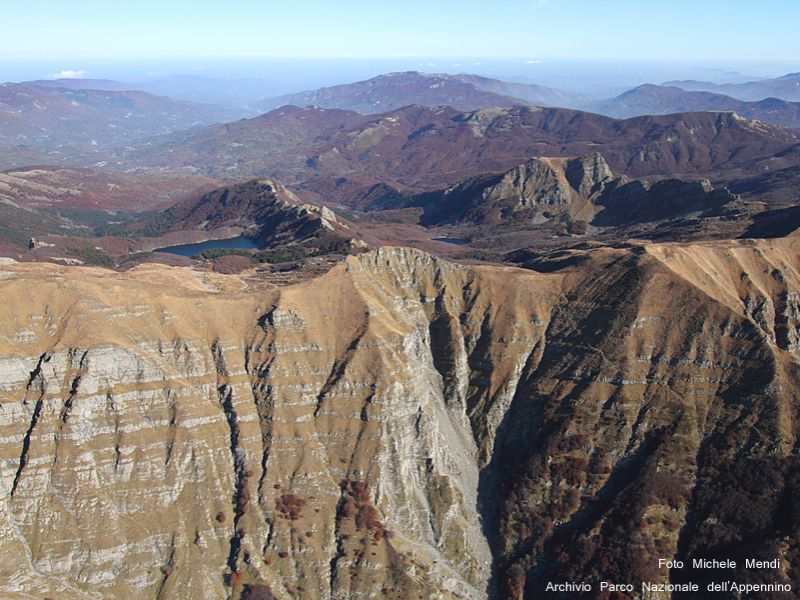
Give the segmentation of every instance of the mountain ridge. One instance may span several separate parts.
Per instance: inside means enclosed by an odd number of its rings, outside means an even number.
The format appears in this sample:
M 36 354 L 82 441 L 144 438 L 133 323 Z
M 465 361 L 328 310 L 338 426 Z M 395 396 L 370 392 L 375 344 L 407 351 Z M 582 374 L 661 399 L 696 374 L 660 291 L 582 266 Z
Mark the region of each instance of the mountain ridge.
M 351 110 L 364 114 L 382 113 L 415 104 L 426 106 L 446 105 L 464 111 L 495 107 L 507 107 L 526 104 L 572 106 L 586 100 L 582 96 L 537 85 L 512 83 L 477 75 L 464 74 L 426 73 L 415 71 L 407 71 L 382 74 L 367 80 L 312 90 L 266 99 L 256 104 L 259 109 L 270 110 L 288 104 L 304 107 L 313 106 Z
M 627 118 L 635 116 L 705 111 L 733 111 L 745 118 L 759 120 L 776 125 L 800 129 L 800 102 L 789 102 L 775 98 L 766 98 L 762 100 L 748 102 L 719 94 L 702 91 L 687 91 L 677 87 L 643 84 L 612 99 L 588 105 L 598 111 L 613 117 Z
M 688 90 L 705 91 L 721 93 L 746 101 L 757 101 L 769 97 L 775 97 L 783 100 L 796 102 L 800 101 L 800 72 L 794 72 L 776 78 L 740 83 L 716 84 L 708 82 L 692 80 L 674 81 L 667 82 L 663 85 L 672 85 Z
M 31 164 L 49 164 L 68 163 L 72 166 L 88 166 L 97 163 L 108 164 L 107 150 L 112 146 L 156 135 L 225 120 L 233 114 L 229 110 L 211 105 L 177 101 L 135 90 L 117 91 L 68 88 L 6 83 L 0 85 L 0 148 L 4 149 L 0 164 L 4 168 L 25 167 Z
M 224 186 L 207 192 L 199 196 L 190 196 L 163 211 L 138 221 L 131 222 L 128 228 L 131 233 L 141 229 L 163 235 L 202 230 L 214 236 L 214 230 L 237 231 L 258 243 L 259 247 L 273 247 L 286 244 L 299 244 L 324 234 L 341 238 L 346 246 L 354 234 L 347 223 L 339 219 L 331 209 L 302 202 L 295 194 L 278 182 L 268 179 L 256 179 L 231 186 Z
M 310 182 L 309 190 L 334 203 L 343 201 L 337 189 L 350 178 L 366 177 L 373 183 L 396 183 L 419 190 L 451 184 L 467 177 L 511 168 L 533 156 L 577 156 L 591 153 L 600 147 L 614 171 L 634 177 L 710 177 L 718 180 L 757 170 L 793 166 L 798 159 L 789 150 L 800 142 L 800 134 L 726 113 L 700 113 L 639 117 L 622 120 L 570 109 L 523 107 L 462 112 L 450 108 L 411 106 L 388 113 L 370 116 L 334 109 L 284 107 L 256 118 L 161 138 L 150 145 L 136 147 L 126 152 L 126 161 L 141 166 L 191 167 L 213 177 L 274 177 L 297 189 Z

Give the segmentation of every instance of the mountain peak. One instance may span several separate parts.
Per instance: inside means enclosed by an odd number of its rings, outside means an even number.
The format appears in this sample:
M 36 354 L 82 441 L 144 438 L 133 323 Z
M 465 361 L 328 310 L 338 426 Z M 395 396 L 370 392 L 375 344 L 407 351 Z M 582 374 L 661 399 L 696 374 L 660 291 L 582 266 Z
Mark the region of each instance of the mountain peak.
M 599 186 L 608 181 L 614 178 L 614 174 L 603 156 L 598 151 L 593 153 L 567 161 L 564 173 L 572 188 L 576 190 L 580 196 L 588 197 L 598 190 Z
M 297 93 L 264 100 L 257 106 L 267 110 L 283 104 L 311 105 L 352 110 L 365 114 L 387 111 L 411 104 L 431 106 L 449 106 L 464 111 L 492 107 L 508 107 L 520 105 L 551 105 L 568 106 L 577 105 L 586 100 L 578 95 L 537 85 L 512 83 L 477 75 L 464 74 L 428 73 L 417 71 L 402 71 L 382 74 L 367 80 Z
M 390 72 L 376 76 L 372 79 L 391 78 L 444 78 L 449 76 L 447 74 L 427 73 L 414 70 L 410 70 L 408 71 L 400 71 Z

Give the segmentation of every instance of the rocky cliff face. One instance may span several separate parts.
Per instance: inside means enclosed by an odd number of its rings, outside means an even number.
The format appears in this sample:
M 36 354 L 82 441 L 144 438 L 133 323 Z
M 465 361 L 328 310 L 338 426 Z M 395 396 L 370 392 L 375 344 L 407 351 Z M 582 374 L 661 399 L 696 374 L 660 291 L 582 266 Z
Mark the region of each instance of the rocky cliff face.
M 560 158 L 532 158 L 504 173 L 478 176 L 442 190 L 420 194 L 409 199 L 400 197 L 398 203 L 413 206 L 421 206 L 424 210 L 420 220 L 423 225 L 440 225 L 456 223 L 489 224 L 511 220 L 531 221 L 542 211 L 566 210 L 577 213 L 587 212 L 587 205 L 601 194 L 607 184 L 617 181 L 604 159 L 598 152 L 570 159 Z
M 498 182 L 486 188 L 482 194 L 484 202 L 503 203 L 512 199 L 516 202 L 509 207 L 512 211 L 522 210 L 541 205 L 560 205 L 569 204 L 579 198 L 588 198 L 602 191 L 602 186 L 613 179 L 613 174 L 602 156 L 598 152 L 586 156 L 570 159 L 560 159 L 546 158 L 532 159 L 502 175 Z
M 261 247 L 308 241 L 321 236 L 329 236 L 345 239 L 353 235 L 348 224 L 339 220 L 331 209 L 302 202 L 293 192 L 278 182 L 270 179 L 256 179 L 239 184 L 221 187 L 205 193 L 193 195 L 161 212 L 153 214 L 127 225 L 127 230 L 134 233 L 141 232 L 160 236 L 164 239 L 187 233 L 205 232 L 209 235 L 227 234 L 219 237 L 232 237 L 229 232 L 243 233 L 256 240 Z
M 800 517 L 790 499 L 800 492 L 796 465 L 798 353 L 800 342 L 798 240 L 571 250 L 536 259 L 529 269 L 458 266 L 410 249 L 383 249 L 350 259 L 319 279 L 281 289 L 246 276 L 224 276 L 150 265 L 122 273 L 36 264 L 0 264 L 0 291 L 7 302 L 0 321 L 0 586 L 3 597 L 112 598 L 506 598 L 537 597 L 548 577 L 669 578 L 650 558 L 715 555 L 733 540 L 744 554 L 778 554 L 797 566 Z M 722 492 L 739 495 L 745 513 L 719 501 Z M 795 566 L 774 576 L 800 582 Z
M 461 225 L 472 226 L 471 236 L 481 238 L 480 226 L 491 234 L 491 226 L 501 224 L 527 228 L 545 223 L 581 222 L 580 230 L 571 225 L 572 233 L 585 234 L 587 222 L 594 227 L 594 233 L 605 233 L 618 239 L 631 237 L 661 239 L 686 239 L 701 230 L 708 238 L 722 229 L 732 238 L 748 225 L 753 214 L 762 208 L 745 202 L 725 189 L 715 189 L 708 180 L 694 181 L 667 179 L 653 183 L 646 180 L 631 180 L 624 176 L 615 177 L 602 155 L 596 153 L 574 158 L 533 158 L 504 173 L 475 177 L 442 190 L 409 196 L 390 189 L 377 192 L 379 206 L 422 207 L 420 222 L 424 226 Z

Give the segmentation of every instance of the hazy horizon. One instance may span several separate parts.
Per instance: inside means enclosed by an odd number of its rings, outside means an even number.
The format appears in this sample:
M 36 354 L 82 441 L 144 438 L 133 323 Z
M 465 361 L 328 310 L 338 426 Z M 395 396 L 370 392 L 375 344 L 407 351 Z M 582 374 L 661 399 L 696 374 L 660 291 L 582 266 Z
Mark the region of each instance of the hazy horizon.
M 732 83 L 780 76 L 800 69 L 800 61 L 672 61 L 630 60 L 626 61 L 532 58 L 431 57 L 427 58 L 297 58 L 260 59 L 201 58 L 176 60 L 64 59 L 59 58 L 18 61 L 0 61 L 0 82 L 13 82 L 61 78 L 108 79 L 133 84 L 160 82 L 176 84 L 196 79 L 238 81 L 239 87 L 252 89 L 253 99 L 265 94 L 276 95 L 367 79 L 383 73 L 399 71 L 418 71 L 432 73 L 470 73 L 512 81 L 536 84 L 598 96 L 610 96 L 643 83 L 658 84 L 675 79 L 699 79 L 720 83 Z

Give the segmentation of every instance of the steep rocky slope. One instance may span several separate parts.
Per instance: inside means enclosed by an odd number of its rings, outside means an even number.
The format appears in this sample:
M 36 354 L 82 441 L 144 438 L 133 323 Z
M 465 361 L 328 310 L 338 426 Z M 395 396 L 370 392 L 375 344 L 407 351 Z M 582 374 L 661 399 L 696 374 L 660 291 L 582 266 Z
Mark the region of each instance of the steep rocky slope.
M 594 197 L 602 193 L 605 184 L 610 183 L 615 178 L 601 154 L 595 153 L 588 156 L 570 159 L 548 158 L 533 158 L 502 174 L 479 176 L 440 191 L 420 194 L 412 198 L 408 205 L 423 207 L 422 224 L 438 224 L 458 222 L 489 223 L 529 217 L 540 208 L 570 207 L 577 213 Z
M 800 340 L 800 240 L 780 240 L 585 248 L 529 257 L 528 268 L 458 266 L 409 249 L 386 248 L 347 260 L 319 279 L 284 288 L 268 287 L 252 275 L 226 276 L 158 266 L 139 267 L 124 274 L 37 264 L 2 264 L 0 292 L 8 301 L 0 325 L 0 588 L 3 597 L 114 598 L 238 598 L 241 594 L 283 598 L 537 598 L 549 580 L 665 581 L 686 575 L 657 570 L 656 558 L 726 555 L 783 557 L 790 567 L 774 573 L 737 572 L 740 581 L 762 577 L 799 584 L 798 549 L 797 405 Z
M 240 184 L 221 187 L 200 195 L 190 196 L 165 210 L 126 224 L 125 233 L 159 237 L 162 241 L 167 238 L 178 239 L 187 232 L 207 232 L 206 237 L 229 237 L 237 235 L 246 235 L 256 241 L 260 247 L 301 242 L 325 236 L 348 241 L 354 234 L 347 223 L 338 219 L 331 209 L 302 202 L 295 194 L 277 181 L 266 179 L 256 179 Z
M 664 179 L 654 182 L 615 176 L 601 154 L 595 152 L 586 156 L 571 158 L 533 158 L 503 173 L 478 176 L 438 191 L 410 194 L 388 186 L 372 188 L 369 209 L 422 209 L 418 221 L 425 226 L 456 225 L 451 230 L 485 246 L 487 235 L 495 247 L 514 247 L 514 236 L 524 240 L 538 233 L 542 240 L 555 233 L 597 236 L 616 239 L 637 238 L 682 240 L 721 237 L 736 237 L 752 224 L 754 216 L 763 210 L 763 204 L 746 202 L 724 189 L 716 189 L 707 181 L 687 181 L 676 179 Z M 765 230 L 764 237 L 772 237 L 776 235 Z

